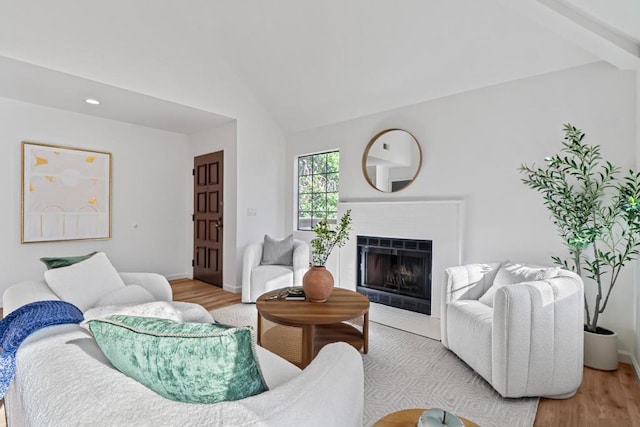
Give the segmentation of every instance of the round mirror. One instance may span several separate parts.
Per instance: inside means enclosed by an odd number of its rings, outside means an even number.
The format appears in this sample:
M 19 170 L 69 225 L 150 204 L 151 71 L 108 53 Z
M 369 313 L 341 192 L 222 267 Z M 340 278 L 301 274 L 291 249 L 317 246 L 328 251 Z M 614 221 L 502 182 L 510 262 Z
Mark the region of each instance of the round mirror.
M 422 153 L 419 143 L 411 133 L 400 129 L 387 129 L 374 136 L 368 144 L 363 155 L 362 166 L 363 173 L 368 183 L 377 190 L 384 192 L 395 192 L 405 188 L 414 181 L 420 171 L 422 160 Z

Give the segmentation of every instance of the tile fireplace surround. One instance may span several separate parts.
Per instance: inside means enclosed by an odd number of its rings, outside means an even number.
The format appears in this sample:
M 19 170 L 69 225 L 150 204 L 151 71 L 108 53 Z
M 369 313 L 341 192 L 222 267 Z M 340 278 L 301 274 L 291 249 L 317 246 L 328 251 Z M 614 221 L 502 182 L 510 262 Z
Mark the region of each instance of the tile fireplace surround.
M 444 271 L 446 267 L 460 265 L 462 249 L 462 227 L 464 215 L 464 202 L 460 200 L 442 201 L 365 202 L 341 202 L 338 207 L 338 214 L 342 215 L 349 208 L 353 220 L 351 238 L 339 251 L 337 283 L 341 286 L 355 291 L 357 279 L 357 240 L 355 236 L 361 235 L 397 238 L 431 240 L 433 244 L 432 273 L 432 301 L 431 316 L 412 312 L 374 303 L 370 306 L 370 320 L 431 338 L 440 340 L 440 326 L 441 288 L 445 278 Z

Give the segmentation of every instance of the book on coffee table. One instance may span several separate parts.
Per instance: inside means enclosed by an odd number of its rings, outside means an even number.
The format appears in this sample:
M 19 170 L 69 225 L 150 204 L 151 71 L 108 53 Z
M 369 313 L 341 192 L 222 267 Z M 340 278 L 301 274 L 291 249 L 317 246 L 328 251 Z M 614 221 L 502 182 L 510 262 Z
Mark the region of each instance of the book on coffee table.
M 284 298 L 286 300 L 305 300 L 306 296 L 304 291 L 302 287 L 289 287 L 291 288 L 287 288 L 287 292 Z

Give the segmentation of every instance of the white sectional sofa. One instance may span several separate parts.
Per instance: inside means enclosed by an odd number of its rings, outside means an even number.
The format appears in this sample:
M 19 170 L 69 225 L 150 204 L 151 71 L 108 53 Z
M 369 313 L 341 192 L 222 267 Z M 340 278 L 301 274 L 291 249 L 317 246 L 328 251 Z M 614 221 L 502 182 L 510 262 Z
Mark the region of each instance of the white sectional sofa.
M 363 368 L 360 354 L 347 344 L 339 343 L 327 345 L 304 371 L 261 347 L 257 347 L 257 356 L 269 391 L 237 401 L 208 404 L 184 403 L 166 399 L 115 369 L 104 356 L 91 335 L 77 323 L 47 327 L 33 334 L 21 345 L 17 353 L 17 368 L 14 380 L 5 397 L 8 426 L 25 426 L 87 425 L 96 426 L 297 426 L 358 426 L 362 424 L 363 406 Z M 44 281 L 20 282 L 6 290 L 3 296 L 4 315 L 29 302 L 60 299 Z M 172 292 L 167 280 L 160 275 L 147 273 L 120 273 L 121 277 L 127 286 L 135 284 L 145 289 L 158 301 L 172 301 Z M 202 307 L 187 303 L 173 303 L 190 318 L 212 319 Z M 119 302 L 127 298 L 121 293 Z

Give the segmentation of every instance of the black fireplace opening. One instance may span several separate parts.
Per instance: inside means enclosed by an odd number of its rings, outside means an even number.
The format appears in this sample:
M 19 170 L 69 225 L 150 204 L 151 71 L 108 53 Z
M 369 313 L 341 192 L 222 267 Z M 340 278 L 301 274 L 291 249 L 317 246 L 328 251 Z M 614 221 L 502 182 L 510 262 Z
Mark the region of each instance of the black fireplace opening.
M 358 272 L 357 291 L 368 297 L 370 301 L 398 308 L 425 314 L 431 315 L 432 241 L 368 236 L 357 236 L 358 264 Z

